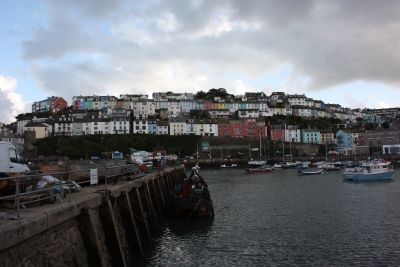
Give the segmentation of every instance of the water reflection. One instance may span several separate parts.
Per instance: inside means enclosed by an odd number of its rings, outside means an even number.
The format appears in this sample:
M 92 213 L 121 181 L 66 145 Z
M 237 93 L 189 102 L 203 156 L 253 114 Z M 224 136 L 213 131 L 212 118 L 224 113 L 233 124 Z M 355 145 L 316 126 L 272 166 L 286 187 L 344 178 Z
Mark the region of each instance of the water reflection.
M 369 266 L 397 265 L 400 257 L 400 230 L 398 206 L 400 199 L 400 184 L 395 175 L 392 180 L 382 181 L 359 182 L 343 181 L 341 172 L 329 172 L 314 176 L 298 176 L 296 170 L 277 170 L 273 173 L 251 174 L 246 176 L 243 169 L 221 170 L 211 170 L 201 169 L 201 174 L 208 184 L 214 204 L 215 217 L 204 220 L 192 219 L 183 221 L 172 219 L 167 221 L 163 230 L 154 237 L 154 242 L 145 249 L 146 256 L 136 261 L 134 266 L 242 266 L 297 265 L 318 266 L 338 265 L 342 266 L 355 265 Z

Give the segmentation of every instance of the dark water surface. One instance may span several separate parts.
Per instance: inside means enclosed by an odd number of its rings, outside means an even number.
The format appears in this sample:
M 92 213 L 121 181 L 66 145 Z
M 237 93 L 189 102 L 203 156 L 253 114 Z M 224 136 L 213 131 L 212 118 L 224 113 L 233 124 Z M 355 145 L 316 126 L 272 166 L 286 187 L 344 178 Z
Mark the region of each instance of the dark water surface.
M 153 243 L 145 248 L 145 257 L 135 260 L 135 266 L 334 266 L 400 266 L 400 173 L 397 169 L 391 180 L 375 182 L 343 182 L 341 172 L 326 172 L 321 175 L 309 176 L 298 176 L 296 170 L 277 170 L 273 173 L 251 174 L 244 174 L 244 169 L 202 169 L 200 173 L 209 186 L 216 214 L 214 219 L 195 220 L 191 219 L 185 221 L 169 219 L 163 230 L 153 235 Z

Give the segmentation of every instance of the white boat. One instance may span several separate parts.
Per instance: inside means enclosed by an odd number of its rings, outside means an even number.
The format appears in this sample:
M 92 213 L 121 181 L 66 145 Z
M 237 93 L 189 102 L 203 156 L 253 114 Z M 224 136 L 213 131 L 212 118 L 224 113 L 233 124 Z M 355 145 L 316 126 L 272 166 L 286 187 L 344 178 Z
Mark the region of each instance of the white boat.
M 221 168 L 236 168 L 239 166 L 237 164 L 225 165 L 227 164 L 223 164 L 222 163 Z
M 340 167 L 336 166 L 331 163 L 326 163 L 321 165 L 320 165 L 316 168 L 321 169 L 322 169 L 326 171 L 336 171 L 340 170 Z
M 321 174 L 325 171 L 322 169 L 321 170 L 311 171 L 300 170 L 298 171 L 298 175 L 316 175 Z
M 364 162 L 358 168 L 350 169 L 346 169 L 342 174 L 343 180 L 360 181 L 379 180 L 383 180 L 390 179 L 394 171 L 392 166 L 390 166 L 391 162 L 384 160 L 374 160 L 372 161 Z
M 274 168 L 281 168 L 282 164 L 281 166 L 281 163 L 275 163 L 274 166 Z
M 296 163 L 290 162 L 286 162 L 288 161 L 281 163 L 281 168 L 284 169 L 292 169 L 297 167 Z
M 259 166 L 265 165 L 267 162 L 266 160 L 258 159 L 251 159 L 248 161 L 248 165 Z
M 130 153 L 130 159 L 134 162 L 138 160 L 144 161 L 148 161 L 150 160 L 149 157 L 151 154 L 150 152 L 144 151 L 140 151 L 130 148 L 129 147 Z

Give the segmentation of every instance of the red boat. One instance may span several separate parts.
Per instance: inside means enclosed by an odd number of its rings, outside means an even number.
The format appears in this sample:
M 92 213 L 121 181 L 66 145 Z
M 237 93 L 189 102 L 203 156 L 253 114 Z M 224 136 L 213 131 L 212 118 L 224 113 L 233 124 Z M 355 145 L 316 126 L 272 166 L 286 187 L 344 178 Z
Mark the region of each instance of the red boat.
M 274 168 L 272 167 L 270 167 L 266 165 L 262 165 L 261 167 L 257 168 L 247 168 L 245 169 L 245 173 L 249 173 L 247 174 L 254 173 L 261 173 L 274 172 Z

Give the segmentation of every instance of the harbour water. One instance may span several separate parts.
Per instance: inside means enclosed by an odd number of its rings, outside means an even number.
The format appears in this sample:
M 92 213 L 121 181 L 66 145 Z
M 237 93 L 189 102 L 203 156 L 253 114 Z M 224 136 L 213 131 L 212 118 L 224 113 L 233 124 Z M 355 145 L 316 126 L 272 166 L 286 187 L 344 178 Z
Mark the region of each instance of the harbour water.
M 200 173 L 208 184 L 214 204 L 215 218 L 200 220 L 191 219 L 185 220 L 169 219 L 161 230 L 153 236 L 153 242 L 145 248 L 145 257 L 135 259 L 135 266 L 398 266 L 400 261 L 400 173 L 397 169 L 391 180 L 370 182 L 343 182 L 341 172 L 326 172 L 320 175 L 310 176 L 297 176 L 297 170 L 277 170 L 273 173 L 245 174 L 243 168 L 237 169 L 201 169 Z

